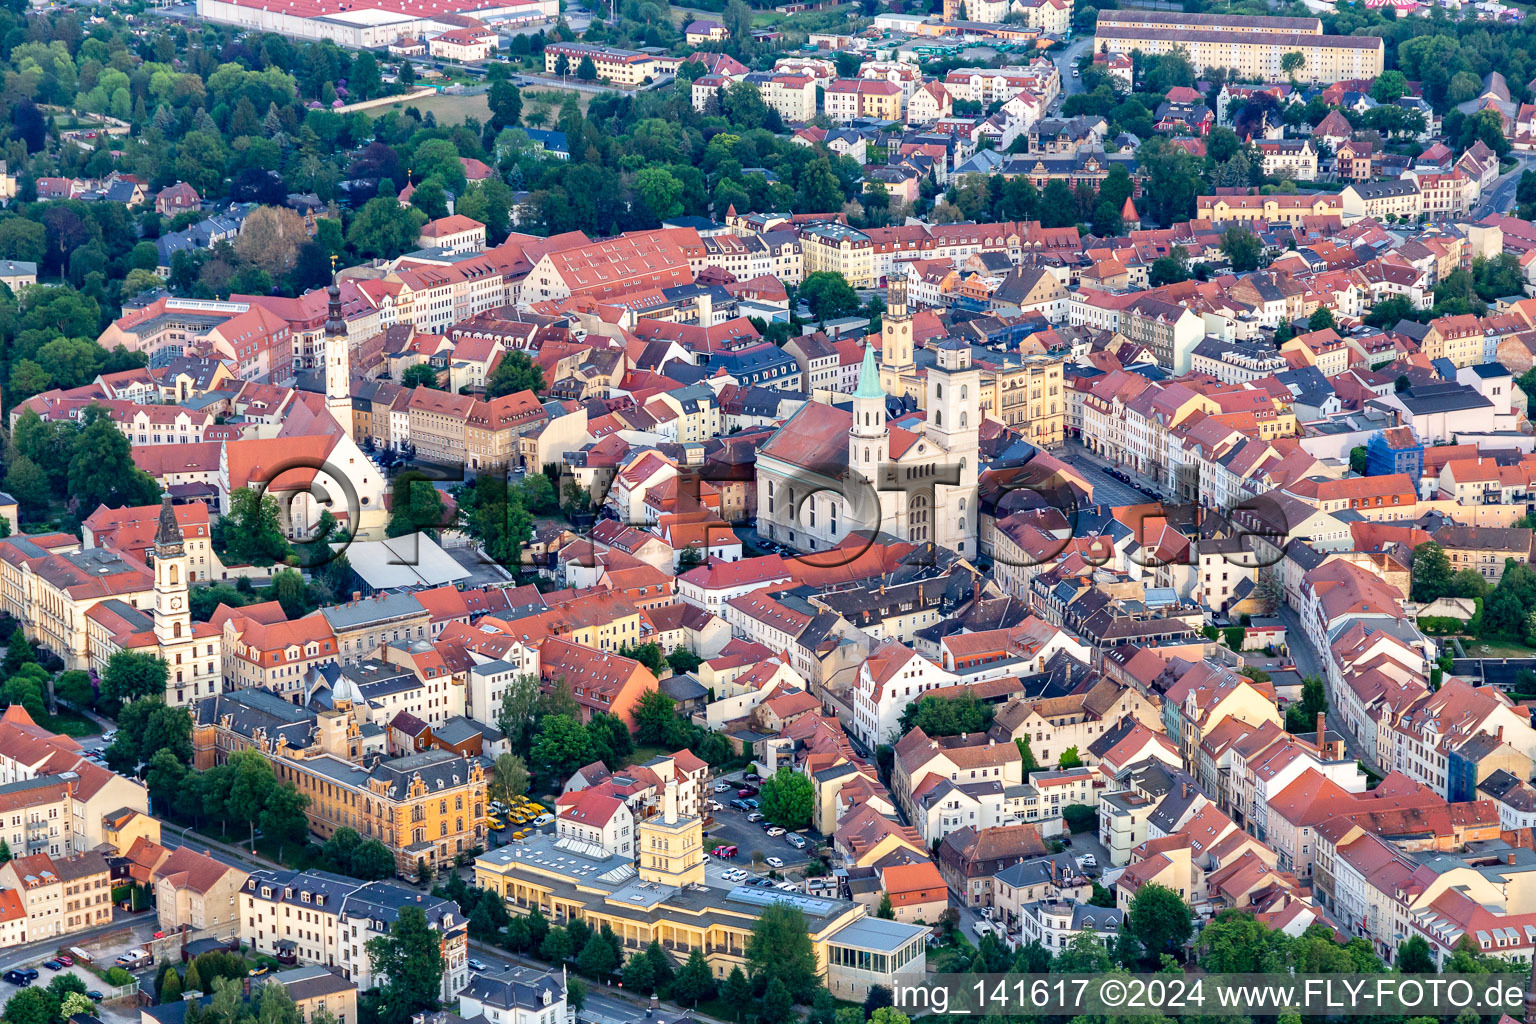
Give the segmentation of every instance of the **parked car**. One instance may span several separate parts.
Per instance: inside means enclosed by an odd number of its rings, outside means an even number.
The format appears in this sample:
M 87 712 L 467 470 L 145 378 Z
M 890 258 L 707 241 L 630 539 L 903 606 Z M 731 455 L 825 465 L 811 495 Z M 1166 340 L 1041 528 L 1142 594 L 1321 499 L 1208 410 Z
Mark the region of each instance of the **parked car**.
M 722 858 L 732 858 L 737 855 L 738 849 L 735 845 L 723 845 L 715 847 L 711 852 L 714 856 Z
M 58 971 L 62 969 L 64 965 L 59 961 L 55 959 L 51 959 L 43 962 L 42 966 L 51 971 Z
M 487 966 L 484 962 L 474 958 L 469 958 L 466 962 L 469 967 L 473 970 L 483 972 L 488 970 Z
M 759 808 L 760 804 L 756 798 L 747 798 L 743 800 L 749 810 L 755 810 Z
M 806 839 L 799 835 L 792 833 L 788 833 L 785 837 L 786 841 L 792 846 L 798 850 L 804 850 L 808 844 Z
M 1091 853 L 1083 854 L 1079 859 L 1079 865 L 1082 867 L 1097 867 L 1096 855 Z
M 759 822 L 763 820 L 764 816 L 759 812 L 755 811 L 747 814 L 747 821 L 752 822 Z
M 723 793 L 728 791 L 732 788 L 732 784 L 727 782 L 720 782 L 713 787 L 713 791 L 717 793 Z
M 533 825 L 537 827 L 542 827 L 549 824 L 554 820 L 554 816 L 546 812 L 538 815 L 533 821 Z
M 730 806 L 738 810 L 745 811 L 749 810 L 750 808 L 745 799 L 737 798 L 730 800 Z
M 750 786 L 744 786 L 738 790 L 738 796 L 744 798 L 756 796 L 758 792 L 758 790 Z
M 772 868 L 780 868 L 784 867 L 784 862 L 781 858 L 774 856 L 766 857 L 765 863 Z
M 752 782 L 756 782 L 760 781 L 760 777 L 758 773 L 754 771 L 749 771 L 742 777 L 747 781 Z
M 104 996 L 99 990 L 91 989 L 85 994 L 94 1002 L 99 1002 L 103 1000 Z
M 73 956 L 65 955 L 60 955 L 56 958 L 62 966 L 73 966 L 74 962 Z
M 767 829 L 767 835 L 775 838 L 786 834 L 786 830 L 778 826 L 772 826 Z
M 22 987 L 30 985 L 31 979 L 22 971 L 18 969 L 13 969 L 5 972 L 3 976 L 3 980 L 15 986 Z

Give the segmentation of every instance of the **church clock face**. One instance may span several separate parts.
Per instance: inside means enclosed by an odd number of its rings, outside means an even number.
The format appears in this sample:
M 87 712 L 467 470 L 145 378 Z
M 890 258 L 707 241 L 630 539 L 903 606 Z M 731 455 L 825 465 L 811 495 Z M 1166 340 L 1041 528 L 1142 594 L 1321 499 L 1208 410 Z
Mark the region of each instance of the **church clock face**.
M 170 608 L 173 610 L 178 610 L 181 608 L 182 602 L 181 598 L 177 597 L 173 597 L 170 602 Z

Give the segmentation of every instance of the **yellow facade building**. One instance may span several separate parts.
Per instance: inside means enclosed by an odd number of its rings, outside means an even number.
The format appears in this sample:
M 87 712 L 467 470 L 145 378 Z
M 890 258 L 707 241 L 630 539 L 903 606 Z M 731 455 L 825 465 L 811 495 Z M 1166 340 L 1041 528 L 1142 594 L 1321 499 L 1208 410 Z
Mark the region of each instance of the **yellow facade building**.
M 400 874 L 413 875 L 422 861 L 434 870 L 452 865 L 457 855 L 486 844 L 486 776 L 478 759 L 467 759 L 446 750 L 438 749 L 379 762 L 370 770 L 326 752 L 307 757 L 277 756 L 272 762 L 279 781 L 290 781 L 311 800 L 305 812 L 313 831 L 326 838 L 345 825 L 366 839 L 378 839 L 394 853 Z
M 1233 79 L 1262 82 L 1287 80 L 1288 74 L 1280 65 L 1285 54 L 1300 53 L 1305 60 L 1294 79 L 1313 84 L 1356 79 L 1373 79 L 1384 69 L 1384 44 L 1381 37 L 1324 35 L 1318 19 L 1133 11 L 1107 11 L 1096 23 L 1094 53 L 1164 55 L 1183 49 L 1198 76 L 1210 68 L 1227 69 Z

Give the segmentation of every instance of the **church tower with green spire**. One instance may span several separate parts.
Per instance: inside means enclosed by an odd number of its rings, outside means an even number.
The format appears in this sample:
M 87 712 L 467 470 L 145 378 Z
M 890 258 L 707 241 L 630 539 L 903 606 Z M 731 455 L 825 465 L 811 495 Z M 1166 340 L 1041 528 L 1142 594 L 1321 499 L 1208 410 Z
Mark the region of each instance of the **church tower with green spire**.
M 853 420 L 850 431 L 849 467 L 851 471 L 875 482 L 881 464 L 888 458 L 889 434 L 887 423 L 886 394 L 881 385 L 880 371 L 872 345 L 866 344 L 857 388 L 853 396 Z

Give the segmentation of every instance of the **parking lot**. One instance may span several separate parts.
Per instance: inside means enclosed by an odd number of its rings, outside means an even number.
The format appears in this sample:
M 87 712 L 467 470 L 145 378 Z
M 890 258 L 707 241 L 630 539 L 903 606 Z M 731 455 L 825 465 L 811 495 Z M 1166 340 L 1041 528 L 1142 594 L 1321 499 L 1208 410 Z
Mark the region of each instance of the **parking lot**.
M 706 851 L 721 845 L 734 845 L 738 847 L 737 857 L 726 861 L 710 856 L 711 865 L 721 868 L 734 867 L 753 871 L 753 852 L 761 852 L 764 858 L 775 857 L 784 862 L 783 872 L 806 864 L 822 841 L 818 835 L 808 831 L 802 835 L 807 842 L 805 849 L 796 849 L 783 836 L 769 837 L 760 822 L 748 822 L 747 812 L 731 807 L 729 801 L 737 798 L 737 791 L 744 783 L 739 773 L 717 780 L 730 782 L 733 788 L 723 793 L 710 793 L 708 798 L 720 802 L 722 808 L 713 812 L 713 821 L 706 833 Z M 712 873 L 707 869 L 707 877 L 711 884 L 728 886 L 732 883 L 716 880 L 718 872 Z M 758 870 L 765 872 L 769 866 L 765 864 Z M 756 782 L 747 783 L 756 788 Z
M 1070 442 L 1052 454 L 1084 477 L 1093 486 L 1093 499 L 1096 503 L 1112 506 L 1143 504 L 1157 499 L 1139 488 L 1144 487 L 1149 491 L 1153 489 L 1150 481 L 1144 480 L 1128 483 L 1115 479 L 1080 445 Z

